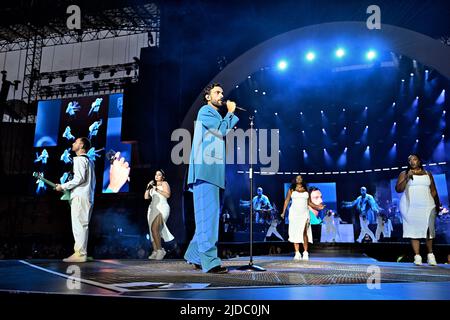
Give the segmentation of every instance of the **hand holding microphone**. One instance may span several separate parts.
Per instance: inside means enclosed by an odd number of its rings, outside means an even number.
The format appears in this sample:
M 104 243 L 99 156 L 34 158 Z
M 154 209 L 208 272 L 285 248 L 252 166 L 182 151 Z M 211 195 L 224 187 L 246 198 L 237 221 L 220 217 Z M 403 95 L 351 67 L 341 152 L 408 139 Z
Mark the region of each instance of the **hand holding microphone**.
M 222 101 L 222 106 L 223 106 L 227 107 L 228 112 L 233 113 L 234 113 L 236 109 L 242 111 L 248 111 L 245 109 L 237 106 L 235 102 L 230 100 L 225 100 L 227 101 Z

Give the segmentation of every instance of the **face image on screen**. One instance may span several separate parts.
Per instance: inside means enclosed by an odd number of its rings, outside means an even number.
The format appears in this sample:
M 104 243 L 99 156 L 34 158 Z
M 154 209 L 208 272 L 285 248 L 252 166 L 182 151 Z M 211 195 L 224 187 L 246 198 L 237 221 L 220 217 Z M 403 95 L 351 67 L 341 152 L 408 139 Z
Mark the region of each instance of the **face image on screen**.
M 324 217 L 326 210 L 330 210 L 337 211 L 336 184 L 337 183 L 331 182 L 324 183 L 323 182 L 319 183 L 308 183 L 308 188 L 314 187 L 318 189 L 314 193 L 310 198 L 318 203 L 315 204 L 319 204 L 321 198 L 324 204 L 326 204 L 326 209 L 319 212 L 319 216 L 321 219 Z M 292 183 L 284 183 L 284 194 L 286 195 Z M 286 214 L 288 216 L 288 208 Z
M 91 142 L 91 148 L 86 151 L 88 156 L 94 163 L 97 183 L 96 192 L 104 190 L 103 185 L 109 181 L 109 174 L 105 180 L 102 179 L 106 170 L 109 172 L 109 163 L 106 159 L 107 148 L 122 152 L 121 157 L 125 157 L 128 163 L 130 162 L 131 146 L 120 144 L 121 126 L 122 94 L 114 94 L 89 97 L 82 97 L 42 101 L 38 102 L 38 113 L 35 140 L 34 171 L 40 173 L 51 182 L 63 184 L 73 178 L 73 158 L 75 154 L 72 150 L 72 145 L 78 137 L 88 137 Z M 41 194 L 47 192 L 47 187 L 40 181 L 33 189 L 36 193 Z M 128 191 L 128 183 L 120 191 L 124 192 Z
M 34 147 L 53 147 L 57 145 L 58 141 L 58 135 L 60 122 L 61 100 L 48 100 L 46 101 L 39 101 L 37 111 L 37 118 L 35 132 L 34 143 Z

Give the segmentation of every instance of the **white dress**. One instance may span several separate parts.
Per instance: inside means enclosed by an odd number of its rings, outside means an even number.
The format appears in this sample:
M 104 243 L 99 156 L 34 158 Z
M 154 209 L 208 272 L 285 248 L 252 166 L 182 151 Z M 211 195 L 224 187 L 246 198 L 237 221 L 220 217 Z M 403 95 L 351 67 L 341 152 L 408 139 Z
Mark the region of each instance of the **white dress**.
M 400 210 L 403 220 L 403 237 L 417 239 L 426 238 L 428 228 L 429 232 L 430 238 L 435 238 L 435 220 L 436 216 L 434 199 L 432 197 L 430 188 L 431 182 L 430 177 L 427 175 L 414 175 L 412 180 L 410 179 L 407 183 L 405 190 L 400 199 Z
M 147 216 L 150 232 L 150 238 L 153 243 L 153 238 L 151 228 L 153 221 L 157 216 L 159 214 L 161 214 L 163 219 L 163 223 L 160 234 L 164 241 L 167 242 L 173 240 L 174 236 L 172 235 L 167 227 L 166 222 L 169 216 L 170 212 L 170 207 L 167 201 L 167 198 L 158 192 L 154 191 L 153 188 L 150 191 L 150 196 L 153 198 L 149 206 Z M 162 186 L 156 187 L 160 190 L 163 190 Z
M 308 206 L 308 200 L 309 196 L 308 192 L 303 192 L 293 191 L 291 197 L 292 203 L 289 209 L 289 227 L 288 229 L 289 237 L 288 241 L 294 243 L 304 243 L 303 236 L 306 225 L 308 223 L 307 230 L 308 242 L 313 243 L 311 224 L 309 223 L 310 217 Z

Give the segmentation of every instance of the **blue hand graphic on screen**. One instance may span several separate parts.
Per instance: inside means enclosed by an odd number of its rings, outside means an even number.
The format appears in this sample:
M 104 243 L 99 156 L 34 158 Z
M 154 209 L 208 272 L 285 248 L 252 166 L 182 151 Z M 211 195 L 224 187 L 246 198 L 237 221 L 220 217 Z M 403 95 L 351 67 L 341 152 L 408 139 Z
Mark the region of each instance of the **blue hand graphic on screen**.
M 69 148 L 65 150 L 64 151 L 60 158 L 61 161 L 64 161 L 65 164 L 72 163 L 72 159 L 70 155 L 70 152 L 71 148 Z
M 101 157 L 101 155 L 99 154 L 103 149 L 104 151 L 104 148 L 97 150 L 96 151 L 94 147 L 92 147 L 92 149 L 91 147 L 87 153 L 87 156 L 93 161 L 95 161 L 97 157 Z
M 81 107 L 77 101 L 71 101 L 70 103 L 69 101 L 66 111 L 66 113 L 70 115 L 70 116 L 74 116 L 77 111 L 79 111 Z
M 64 172 L 62 176 L 60 178 L 60 183 L 62 184 L 69 180 L 72 180 L 70 179 L 71 173 L 69 172 Z
M 45 181 L 39 180 L 36 181 L 37 186 L 36 193 L 38 194 L 47 188 L 44 182 Z M 44 174 L 42 173 L 41 175 L 43 179 L 44 175 Z
M 88 138 L 91 139 L 98 134 L 98 131 L 100 127 L 102 124 L 102 119 L 98 120 L 100 121 L 96 121 L 90 126 L 89 127 L 89 133 Z
M 35 163 L 40 162 L 42 162 L 42 164 L 46 164 L 47 162 L 48 157 L 49 157 L 48 153 L 46 149 L 43 149 L 42 153 L 40 154 L 42 155 L 38 155 L 38 153 L 36 153 L 36 159 L 34 161 Z
M 70 141 L 71 140 L 75 140 L 75 137 L 71 134 L 71 130 L 70 126 L 67 126 L 62 136 L 68 140 Z
M 96 113 L 98 114 L 103 98 L 96 98 L 96 100 L 91 104 L 91 108 L 88 114 L 88 116 L 92 116 L 90 115 Z

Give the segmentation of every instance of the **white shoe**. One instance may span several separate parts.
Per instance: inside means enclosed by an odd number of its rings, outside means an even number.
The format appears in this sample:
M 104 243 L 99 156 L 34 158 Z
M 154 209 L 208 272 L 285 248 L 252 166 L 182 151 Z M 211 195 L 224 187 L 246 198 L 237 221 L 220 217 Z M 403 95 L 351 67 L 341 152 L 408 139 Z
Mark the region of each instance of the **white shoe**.
M 159 249 L 161 250 L 157 250 L 156 256 L 155 259 L 158 260 L 162 260 L 166 254 L 166 251 L 163 249 Z
M 294 258 L 292 259 L 296 261 L 297 261 L 301 260 L 301 256 L 300 252 L 297 251 L 295 254 Z
M 74 254 L 67 258 L 63 259 L 63 262 L 74 263 L 83 263 L 87 261 L 87 255 L 81 255 L 80 253 L 76 252 Z
M 417 265 L 422 265 L 422 257 L 419 255 L 415 255 L 414 258 L 414 264 Z
M 427 256 L 427 263 L 432 266 L 436 266 L 437 264 L 435 257 L 433 253 L 429 253 Z
M 153 259 L 151 260 L 156 259 L 157 252 L 155 249 L 148 258 L 149 259 Z
M 304 251 L 303 254 L 303 260 L 305 260 L 305 261 L 309 260 L 309 253 L 306 251 Z

